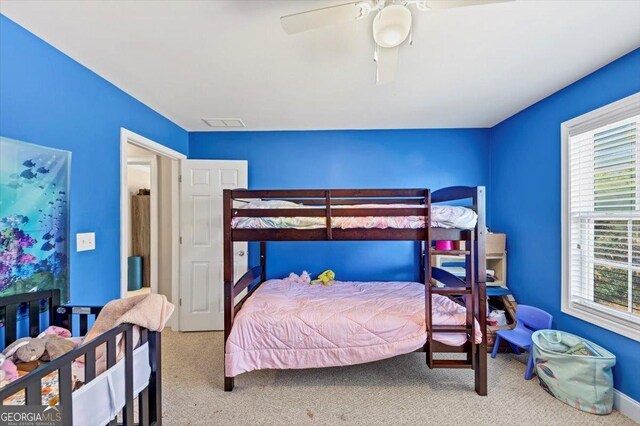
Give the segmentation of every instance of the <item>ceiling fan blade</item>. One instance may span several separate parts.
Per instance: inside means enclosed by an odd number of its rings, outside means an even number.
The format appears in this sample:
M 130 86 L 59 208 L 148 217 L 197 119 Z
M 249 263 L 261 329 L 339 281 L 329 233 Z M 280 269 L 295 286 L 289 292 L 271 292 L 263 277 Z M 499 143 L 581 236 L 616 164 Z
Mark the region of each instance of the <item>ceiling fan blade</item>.
M 484 5 L 496 3 L 500 3 L 514 1 L 512 0 L 428 0 L 425 2 L 427 8 L 432 10 L 445 9 L 468 6 Z
M 377 85 L 381 85 L 389 83 L 395 80 L 396 70 L 397 70 L 399 46 L 387 48 L 376 46 L 376 54 L 375 58 L 377 66 L 376 83 Z
M 368 14 L 370 7 L 368 3 L 360 1 L 308 11 L 300 13 L 284 16 L 280 18 L 282 27 L 287 34 L 293 34 L 326 26 L 354 21 L 364 17 Z

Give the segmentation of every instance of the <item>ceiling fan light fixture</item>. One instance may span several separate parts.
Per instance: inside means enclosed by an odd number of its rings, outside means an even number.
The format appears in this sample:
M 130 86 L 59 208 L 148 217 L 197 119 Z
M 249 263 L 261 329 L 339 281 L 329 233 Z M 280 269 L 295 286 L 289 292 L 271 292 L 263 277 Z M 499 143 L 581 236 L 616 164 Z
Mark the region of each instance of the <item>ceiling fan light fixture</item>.
M 373 36 L 376 43 L 381 47 L 390 48 L 398 46 L 406 39 L 410 32 L 412 19 L 410 10 L 406 7 L 402 5 L 390 5 L 381 10 L 375 17 L 373 23 Z

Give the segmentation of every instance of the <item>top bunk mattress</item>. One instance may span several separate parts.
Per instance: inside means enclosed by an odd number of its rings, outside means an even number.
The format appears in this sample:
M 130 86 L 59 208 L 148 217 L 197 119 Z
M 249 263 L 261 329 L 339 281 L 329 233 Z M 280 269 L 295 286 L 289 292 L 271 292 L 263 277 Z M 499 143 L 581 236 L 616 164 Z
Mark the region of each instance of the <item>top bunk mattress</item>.
M 365 216 L 363 217 L 331 217 L 331 224 L 333 228 L 348 229 L 384 229 L 388 228 L 403 229 L 417 229 L 425 227 L 425 216 L 399 216 L 395 217 Z M 322 217 L 237 217 L 232 219 L 232 228 L 237 229 L 318 229 L 326 227 L 326 219 Z M 431 227 L 441 228 L 474 229 L 477 222 L 477 215 L 472 209 L 458 206 L 447 206 L 431 205 Z M 288 201 L 270 200 L 268 201 L 253 201 L 239 208 L 255 209 L 302 208 L 318 208 L 314 206 L 306 206 Z M 333 206 L 331 208 L 397 208 L 416 207 L 415 205 L 399 204 L 361 204 L 363 205 Z

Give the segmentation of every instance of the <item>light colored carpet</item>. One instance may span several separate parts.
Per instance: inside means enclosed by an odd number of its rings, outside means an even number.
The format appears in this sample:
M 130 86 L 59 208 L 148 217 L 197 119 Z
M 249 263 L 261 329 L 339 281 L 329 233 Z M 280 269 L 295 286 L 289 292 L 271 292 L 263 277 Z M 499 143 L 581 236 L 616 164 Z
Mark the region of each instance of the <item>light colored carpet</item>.
M 179 333 L 168 330 L 163 334 L 163 412 L 165 425 L 302 425 L 306 424 L 339 425 L 427 424 L 436 425 L 470 424 L 489 425 L 510 425 L 516 423 L 542 425 L 595 424 L 634 425 L 632 421 L 617 412 L 607 416 L 590 415 L 568 406 L 547 394 L 539 387 L 537 378 L 526 382 L 523 378 L 526 358 L 505 354 L 489 360 L 489 397 L 480 397 L 474 391 L 472 370 L 429 370 L 425 364 L 425 354 L 414 353 L 378 362 L 348 367 L 306 370 L 264 370 L 242 374 L 236 378 L 236 387 L 232 393 L 223 392 L 223 333 Z

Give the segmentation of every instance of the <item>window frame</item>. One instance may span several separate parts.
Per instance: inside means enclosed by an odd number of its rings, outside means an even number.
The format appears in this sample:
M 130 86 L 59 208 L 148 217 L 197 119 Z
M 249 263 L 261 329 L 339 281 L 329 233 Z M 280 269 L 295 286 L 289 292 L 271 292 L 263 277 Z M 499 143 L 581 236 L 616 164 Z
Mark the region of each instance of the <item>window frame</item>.
M 618 311 L 597 303 L 589 304 L 571 302 L 571 296 L 570 266 L 571 258 L 570 237 L 571 225 L 570 210 L 569 206 L 571 193 L 569 170 L 569 141 L 571 136 L 587 132 L 612 123 L 631 117 L 640 113 L 640 92 L 561 123 L 561 256 L 561 312 L 596 325 L 634 340 L 640 341 L 640 327 L 636 324 L 623 319 Z

